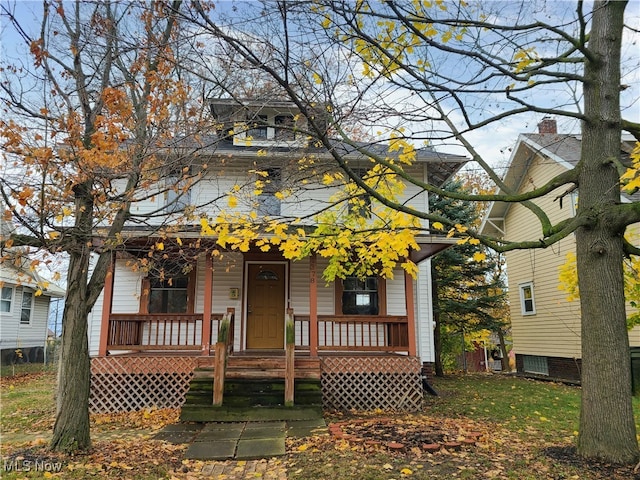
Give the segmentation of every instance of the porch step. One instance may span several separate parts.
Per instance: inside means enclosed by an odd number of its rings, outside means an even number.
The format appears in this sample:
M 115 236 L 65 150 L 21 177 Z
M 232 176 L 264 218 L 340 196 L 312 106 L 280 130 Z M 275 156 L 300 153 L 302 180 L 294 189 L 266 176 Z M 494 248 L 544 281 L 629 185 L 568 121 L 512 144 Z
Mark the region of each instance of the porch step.
M 301 357 L 295 359 L 294 407 L 284 407 L 285 373 L 285 358 L 281 356 L 262 357 L 242 355 L 228 357 L 224 387 L 223 406 L 213 407 L 213 368 L 209 362 L 201 362 L 200 367 L 195 369 L 180 415 L 181 421 L 196 421 L 200 422 L 258 420 L 293 420 L 318 418 L 322 416 L 322 395 L 320 381 L 321 368 L 319 359 Z
M 211 405 L 205 406 L 185 405 L 182 409 L 180 419 L 183 422 L 225 422 L 248 421 L 282 421 L 305 420 L 314 420 L 324 418 L 321 406 L 303 407 L 298 406 L 288 407 L 229 407 L 225 406 L 215 407 Z

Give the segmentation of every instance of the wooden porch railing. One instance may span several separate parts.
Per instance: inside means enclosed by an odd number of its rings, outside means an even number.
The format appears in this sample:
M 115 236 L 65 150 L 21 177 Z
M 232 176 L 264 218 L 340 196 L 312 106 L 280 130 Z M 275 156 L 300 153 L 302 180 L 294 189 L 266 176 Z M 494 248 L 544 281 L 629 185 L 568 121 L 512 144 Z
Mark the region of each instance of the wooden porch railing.
M 371 351 L 404 352 L 409 350 L 408 320 L 406 316 L 346 316 L 318 315 L 318 350 L 331 351 Z M 309 347 L 309 338 L 310 320 L 308 316 L 300 315 L 295 315 L 295 333 L 297 349 L 305 349 Z
M 202 346 L 202 330 L 203 314 L 110 314 L 107 345 L 108 350 L 200 350 Z M 213 345 L 217 340 L 218 330 L 223 314 L 211 314 L 211 338 L 204 344 Z M 230 338 L 233 339 L 233 320 L 230 325 Z

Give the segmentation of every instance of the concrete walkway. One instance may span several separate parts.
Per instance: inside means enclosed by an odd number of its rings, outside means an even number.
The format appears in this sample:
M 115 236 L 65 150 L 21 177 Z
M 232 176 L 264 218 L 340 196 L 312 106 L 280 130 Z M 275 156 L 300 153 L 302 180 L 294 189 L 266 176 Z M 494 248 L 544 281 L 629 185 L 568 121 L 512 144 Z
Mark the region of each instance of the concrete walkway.
M 286 454 L 285 441 L 286 437 L 302 437 L 326 433 L 327 429 L 326 424 L 323 419 L 308 420 L 228 422 L 222 423 L 180 423 L 167 426 L 152 438 L 178 444 L 183 443 L 190 444 L 185 453 L 185 458 L 199 460 L 243 460 L 266 459 Z

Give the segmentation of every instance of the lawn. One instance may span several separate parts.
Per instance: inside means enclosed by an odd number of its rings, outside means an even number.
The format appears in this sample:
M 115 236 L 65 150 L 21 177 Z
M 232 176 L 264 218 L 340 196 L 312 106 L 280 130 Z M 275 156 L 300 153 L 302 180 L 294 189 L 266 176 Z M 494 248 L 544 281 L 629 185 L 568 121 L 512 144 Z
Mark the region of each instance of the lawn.
M 577 387 L 500 375 L 468 375 L 438 379 L 434 384 L 440 396 L 427 398 L 424 411 L 417 414 L 396 414 L 392 412 L 336 413 L 327 414 L 328 423 L 341 425 L 337 433 L 287 441 L 288 455 L 274 462 L 278 469 L 286 468 L 288 478 L 293 480 L 342 479 L 385 480 L 406 478 L 429 479 L 617 479 L 640 478 L 630 467 L 585 464 L 576 458 L 572 449 L 578 423 L 580 391 Z M 53 425 L 55 373 L 47 372 L 4 377 L 1 385 L 2 479 L 47 478 L 195 479 L 212 477 L 203 473 L 203 462 L 182 461 L 185 446 L 152 440 L 151 436 L 164 425 L 177 421 L 177 412 L 173 410 L 142 411 L 128 414 L 92 416 L 92 449 L 86 453 L 68 456 L 47 452 L 46 445 Z M 422 446 L 432 441 L 444 443 L 458 440 L 463 441 L 462 447 L 452 445 L 428 454 Z M 33 466 L 29 471 L 7 471 L 7 465 L 17 457 Z M 275 472 L 272 477 L 268 473 L 226 478 L 279 478 Z M 390 440 L 401 444 L 394 451 L 387 446 Z M 640 413 L 640 399 L 634 398 L 634 408 Z M 242 471 L 242 462 L 238 462 L 238 471 Z M 470 436 L 473 442 L 463 443 Z

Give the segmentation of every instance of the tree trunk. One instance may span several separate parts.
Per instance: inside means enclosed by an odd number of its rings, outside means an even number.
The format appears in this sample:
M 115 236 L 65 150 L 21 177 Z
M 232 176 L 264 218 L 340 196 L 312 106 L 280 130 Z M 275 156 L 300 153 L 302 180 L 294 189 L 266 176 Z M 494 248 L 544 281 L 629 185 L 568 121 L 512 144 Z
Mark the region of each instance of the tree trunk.
M 620 153 L 620 111 L 619 100 L 621 39 L 625 2 L 598 1 L 594 4 L 592 30 L 588 47 L 592 56 L 585 65 L 584 110 L 587 119 L 583 125 L 582 155 L 579 170 L 579 215 L 586 215 L 592 220 L 589 226 L 580 228 L 576 233 L 578 276 L 582 317 L 582 401 L 578 442 L 578 453 L 586 458 L 619 463 L 631 463 L 637 461 L 639 454 L 632 404 L 629 342 L 626 323 L 623 271 L 623 228 L 614 223 L 615 217 L 607 212 L 620 201 L 619 177 L 612 159 L 618 158 Z
M 80 252 L 71 252 L 67 281 L 68 285 L 63 317 L 63 328 L 58 379 L 56 420 L 50 446 L 54 450 L 69 452 L 88 449 L 91 445 L 88 407 L 90 384 L 90 361 L 88 351 L 88 313 L 86 298 L 89 261 L 89 248 L 82 248 Z
M 501 367 L 503 372 L 511 372 L 511 367 L 509 363 L 509 360 L 507 348 L 505 340 L 504 331 L 500 328 L 498 328 L 497 333 L 499 340 L 500 344 L 501 358 Z
M 434 373 L 436 377 L 444 378 L 444 371 L 442 361 L 442 347 L 441 326 L 438 293 L 438 273 L 432 261 L 431 270 L 431 274 L 432 280 L 431 284 L 432 292 L 432 303 L 434 322 L 434 331 L 433 335 L 434 341 Z

